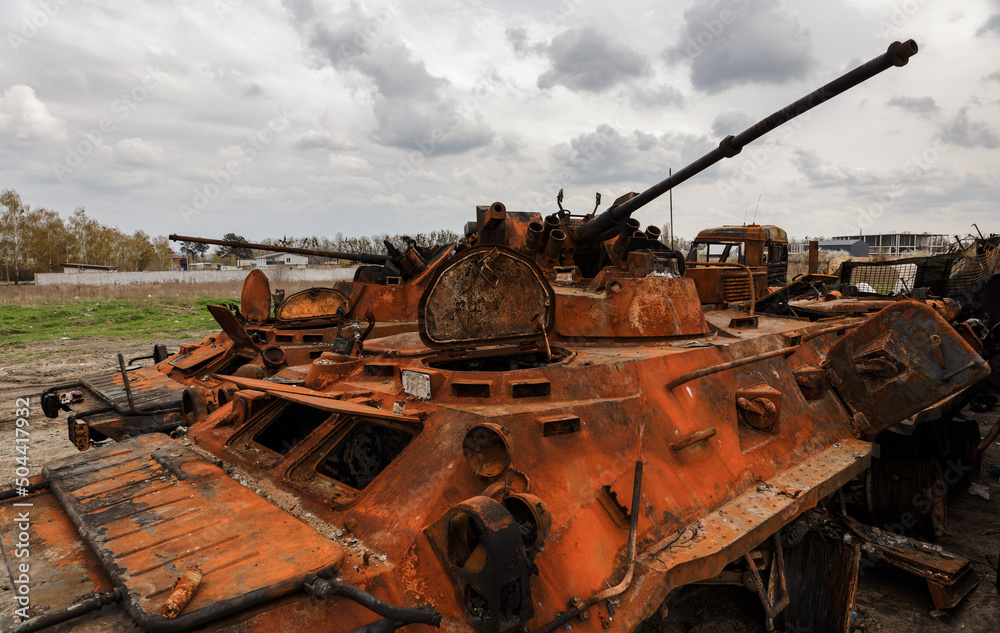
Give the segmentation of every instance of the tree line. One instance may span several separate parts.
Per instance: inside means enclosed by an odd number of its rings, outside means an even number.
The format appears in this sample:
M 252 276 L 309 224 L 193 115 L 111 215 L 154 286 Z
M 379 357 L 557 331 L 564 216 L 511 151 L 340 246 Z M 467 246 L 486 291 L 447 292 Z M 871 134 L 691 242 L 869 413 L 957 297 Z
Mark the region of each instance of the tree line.
M 205 261 L 235 265 L 239 259 L 249 259 L 266 252 L 236 247 L 218 247 L 213 250 L 209 245 L 190 243 L 172 244 L 166 236 L 151 236 L 141 230 L 128 234 L 115 227 L 102 224 L 88 215 L 85 208 L 79 207 L 66 219 L 56 211 L 43 207 L 35 208 L 25 203 L 14 189 L 0 190 L 0 264 L 3 280 L 15 283 L 32 280 L 35 273 L 61 272 L 61 263 L 74 263 L 117 267 L 119 271 L 170 270 L 175 248 L 193 261 Z M 333 237 L 293 237 L 246 239 L 231 232 L 222 237 L 227 240 L 359 254 L 364 253 L 387 254 L 385 240 L 404 252 L 411 243 L 424 247 L 457 241 L 460 235 L 450 230 L 437 230 L 411 236 L 382 234 L 348 238 L 339 232 Z M 310 263 L 330 262 L 326 258 L 311 258 Z
M 124 271 L 169 269 L 171 253 L 169 242 L 165 236 L 152 237 L 140 230 L 128 235 L 115 227 L 104 225 L 87 215 L 85 208 L 78 207 L 67 220 L 57 212 L 44 207 L 35 208 L 23 202 L 14 189 L 4 189 L 0 194 L 0 264 L 5 282 L 18 282 L 31 280 L 36 272 L 61 272 L 60 264 L 68 262 L 85 264 L 115 266 Z

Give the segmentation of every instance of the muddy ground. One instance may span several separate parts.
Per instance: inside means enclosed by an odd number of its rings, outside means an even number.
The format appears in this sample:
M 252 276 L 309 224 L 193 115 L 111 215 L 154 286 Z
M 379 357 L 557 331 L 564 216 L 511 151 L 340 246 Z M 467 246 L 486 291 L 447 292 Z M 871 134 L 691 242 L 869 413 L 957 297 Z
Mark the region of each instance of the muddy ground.
M 976 568 L 981 580 L 978 587 L 957 607 L 947 612 L 935 611 L 924 582 L 891 568 L 878 565 L 866 568 L 859 582 L 852 633 L 941 633 L 959 631 L 974 633 L 994 633 L 1000 630 L 1000 596 L 996 588 L 996 557 L 1000 548 L 1000 488 L 996 476 L 985 475 L 978 481 L 989 491 L 989 500 L 962 490 L 949 499 L 948 530 L 939 543 L 946 548 L 977 561 Z M 0 481 L 11 480 L 16 466 L 13 440 L 16 398 L 31 398 L 31 432 L 30 455 L 33 475 L 41 464 L 76 452 L 66 436 L 65 417 L 50 421 L 41 413 L 37 395 L 47 386 L 73 380 L 89 373 L 115 369 L 119 350 L 128 358 L 151 352 L 152 344 L 110 340 L 66 341 L 31 344 L 32 352 L 51 352 L 51 356 L 24 363 L 18 362 L 19 351 L 0 343 Z M 654 617 L 641 628 L 642 633 L 764 633 L 762 610 L 754 594 L 742 588 L 700 586 L 683 589 L 672 603 L 665 619 Z M 13 602 L 9 577 L 0 575 L 0 624 L 11 611 Z M 979 423 L 983 435 L 1000 415 L 1000 409 L 987 413 L 963 413 Z M 985 454 L 984 473 L 988 473 L 990 463 L 1000 463 L 1000 443 L 994 443 Z M 181 341 L 166 341 L 173 350 Z

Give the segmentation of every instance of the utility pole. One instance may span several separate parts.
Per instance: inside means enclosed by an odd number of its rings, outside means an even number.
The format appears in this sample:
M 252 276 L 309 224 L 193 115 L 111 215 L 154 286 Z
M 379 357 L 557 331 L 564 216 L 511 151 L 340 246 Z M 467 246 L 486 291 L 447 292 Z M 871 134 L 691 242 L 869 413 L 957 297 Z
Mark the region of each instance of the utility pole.
M 671 249 L 675 251 L 674 242 L 674 237 L 675 231 L 673 215 L 672 200 L 672 187 L 669 192 L 670 221 L 670 239 Z M 672 168 L 668 168 L 668 176 L 672 176 Z

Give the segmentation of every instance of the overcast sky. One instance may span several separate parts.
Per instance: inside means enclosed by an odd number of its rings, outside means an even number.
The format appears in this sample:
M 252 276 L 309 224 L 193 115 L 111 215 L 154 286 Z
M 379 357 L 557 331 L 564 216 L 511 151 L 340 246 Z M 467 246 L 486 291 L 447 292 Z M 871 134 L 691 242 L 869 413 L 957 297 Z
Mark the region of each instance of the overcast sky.
M 81 205 L 97 220 L 125 230 L 217 236 L 232 230 L 252 239 L 297 235 L 409 233 L 446 228 L 459 231 L 478 205 L 500 200 L 511 210 L 554 211 L 557 189 L 565 188 L 567 209 L 588 213 L 600 191 L 607 206 L 620 193 L 644 189 L 754 122 L 881 52 L 894 40 L 916 39 L 921 49 L 906 67 L 889 69 L 673 190 L 677 235 L 692 237 L 703 227 L 743 222 L 749 200 L 749 219 L 780 225 L 795 237 L 900 231 L 968 234 L 974 221 L 985 231 L 1000 231 L 1000 1 L 953 3 L 940 0 L 723 0 L 715 2 L 557 0 L 496 2 L 335 2 L 328 0 L 2 0 L 0 22 L 6 31 L 0 52 L 0 187 L 14 187 L 26 202 L 68 214 Z M 668 221 L 667 196 L 636 213 L 643 225 Z

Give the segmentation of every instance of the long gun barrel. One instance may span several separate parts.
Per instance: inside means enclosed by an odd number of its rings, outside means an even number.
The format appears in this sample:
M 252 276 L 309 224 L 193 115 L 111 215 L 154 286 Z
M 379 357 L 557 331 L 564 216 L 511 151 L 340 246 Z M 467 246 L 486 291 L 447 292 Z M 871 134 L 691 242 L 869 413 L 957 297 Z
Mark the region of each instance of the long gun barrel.
M 220 240 L 171 234 L 167 237 L 173 241 L 200 243 L 237 248 L 245 248 L 323 257 L 356 261 L 367 264 L 373 264 L 384 265 L 390 262 L 390 257 L 383 255 L 364 253 L 360 254 L 321 250 L 252 243 L 240 241 Z
M 591 242 L 611 230 L 630 217 L 633 212 L 662 195 L 674 187 L 725 158 L 730 158 L 740 153 L 743 147 L 790 120 L 893 66 L 901 67 L 907 64 L 909 58 L 919 51 L 915 41 L 909 40 L 904 43 L 893 42 L 885 53 L 856 68 L 762 120 L 735 136 L 730 135 L 723 139 L 717 147 L 692 163 L 675 172 L 671 176 L 628 200 L 610 208 L 601 214 L 581 225 L 573 231 L 572 239 L 575 244 Z

